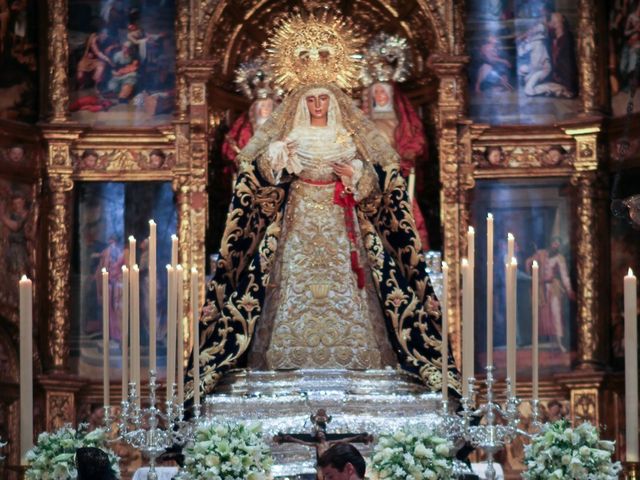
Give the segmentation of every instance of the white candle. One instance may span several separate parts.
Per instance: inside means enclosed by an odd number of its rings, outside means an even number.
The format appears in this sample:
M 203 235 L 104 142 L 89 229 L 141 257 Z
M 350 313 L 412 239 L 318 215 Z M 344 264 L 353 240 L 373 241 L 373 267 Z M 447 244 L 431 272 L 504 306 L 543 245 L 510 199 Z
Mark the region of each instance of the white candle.
M 515 255 L 515 238 L 513 234 L 512 233 L 508 233 L 507 238 L 508 242 L 508 246 L 507 261 L 509 262 Z
M 176 340 L 175 333 L 175 321 L 176 301 L 174 297 L 175 287 L 174 279 L 175 281 L 174 269 L 171 265 L 167 265 L 167 283 L 168 287 L 167 304 L 167 358 L 166 362 L 167 368 L 166 376 L 167 388 L 167 399 L 171 397 L 172 386 L 175 381 Z
M 32 282 L 24 274 L 19 282 L 20 332 L 20 441 L 20 455 L 22 464 L 26 465 L 26 454 L 33 444 L 33 369 L 32 360 L 33 318 L 32 313 L 33 295 Z
M 512 391 L 515 396 L 516 389 L 516 316 L 517 288 L 516 283 L 517 261 L 514 257 L 507 266 L 507 355 L 507 377 L 511 379 L 512 387 Z
M 131 299 L 131 373 L 132 381 L 137 384 L 137 388 L 139 393 L 141 392 L 140 361 L 140 301 L 139 278 L 139 269 L 138 265 L 134 265 L 131 271 L 131 278 L 130 276 L 132 298 Z
M 487 325 L 487 365 L 489 366 L 493 365 L 493 309 L 494 267 L 494 221 L 493 216 L 490 212 L 487 216 L 487 277 L 486 281 L 487 295 L 486 319 Z
M 442 339 L 441 348 L 441 353 L 442 359 L 441 363 L 442 385 L 442 401 L 448 401 L 448 310 L 447 306 L 448 290 L 448 284 L 449 268 L 447 262 L 442 262 L 443 282 L 443 292 L 441 304 L 442 318 L 441 335 Z
M 128 241 L 129 239 L 129 263 L 128 268 L 131 270 L 136 263 L 136 240 L 134 236 L 129 236 Z
M 473 307 L 472 300 L 470 293 L 471 284 L 470 280 L 471 274 L 469 263 L 467 259 L 463 259 L 461 267 L 462 271 L 462 283 L 463 287 L 462 298 L 462 315 L 463 347 L 462 359 L 463 369 L 463 391 L 466 395 L 467 389 L 467 379 L 474 376 L 474 329 L 472 311 Z
M 148 299 L 149 337 L 149 369 L 155 371 L 157 367 L 157 353 L 156 349 L 157 339 L 156 327 L 157 317 L 157 287 L 156 283 L 157 277 L 157 268 L 156 264 L 157 252 L 157 227 L 155 221 L 150 219 L 149 224 L 150 231 L 148 249 L 149 266 L 148 271 L 149 290 Z
M 415 195 L 415 168 L 412 168 L 408 178 L 408 195 L 410 202 L 411 206 L 413 204 L 413 200 Z
M 624 326 L 625 332 L 625 396 L 626 418 L 626 462 L 639 462 L 638 423 L 638 388 L 637 329 L 637 280 L 630 268 L 627 276 L 624 277 L 624 316 L 625 322 Z
M 103 328 L 103 405 L 106 411 L 110 404 L 110 393 L 109 389 L 110 385 L 109 358 L 110 354 L 109 347 L 109 308 L 110 304 L 109 299 L 109 274 L 105 268 L 102 268 L 102 306 Z
M 539 399 L 539 347 L 538 343 L 539 329 L 538 325 L 539 319 L 539 267 L 537 261 L 534 260 L 532 264 L 532 385 L 533 393 L 532 397 L 534 401 Z
M 472 357 L 476 354 L 474 346 L 475 338 L 475 231 L 473 227 L 469 225 L 467 235 L 467 258 L 469 266 L 468 269 L 468 283 L 467 292 L 468 310 L 465 318 L 468 326 L 464 328 L 470 329 L 470 341 L 472 352 Z M 470 359 L 471 370 L 469 372 L 469 376 L 475 376 L 474 367 L 475 369 L 474 358 Z
M 200 405 L 200 364 L 199 359 L 200 355 L 199 348 L 200 350 L 199 323 L 199 315 L 200 311 L 199 304 L 199 286 L 198 271 L 194 266 L 191 270 L 191 289 L 192 311 L 193 350 L 193 365 L 194 405 Z
M 126 265 L 122 265 L 122 314 L 121 335 L 122 371 L 122 400 L 126 401 L 128 397 L 129 372 L 128 368 L 129 356 L 128 346 L 129 340 L 129 270 Z
M 174 233 L 171 237 L 171 264 L 174 269 L 175 269 L 178 263 L 178 238 Z
M 182 265 L 177 265 L 176 270 L 176 276 L 177 280 L 176 284 L 178 301 L 177 299 L 177 360 L 177 385 L 178 403 L 184 403 L 184 324 L 183 320 L 184 306 L 184 273 Z

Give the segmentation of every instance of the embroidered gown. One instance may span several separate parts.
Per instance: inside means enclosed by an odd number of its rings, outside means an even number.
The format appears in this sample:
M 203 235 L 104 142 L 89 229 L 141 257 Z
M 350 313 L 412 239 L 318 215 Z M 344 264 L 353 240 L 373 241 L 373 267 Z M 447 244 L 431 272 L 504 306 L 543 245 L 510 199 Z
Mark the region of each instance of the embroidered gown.
M 354 168 L 353 187 L 357 198 L 357 182 L 361 175 L 362 161 L 355 159 L 356 150 L 352 140 L 342 128 L 309 126 L 295 128 L 288 137 L 297 143 L 296 160 L 298 172 L 290 187 L 284 218 L 279 248 L 265 301 L 265 312 L 257 330 L 257 336 L 249 362 L 250 367 L 273 369 L 324 368 L 373 369 L 397 363 L 386 334 L 384 320 L 369 270 L 365 267 L 363 288 L 359 288 L 356 273 L 352 267 L 351 248 L 344 208 L 334 202 L 337 178 L 331 165 L 338 161 L 349 162 Z M 360 266 L 367 263 L 360 235 L 356 233 L 356 249 Z M 353 232 L 358 232 L 359 228 L 354 224 Z

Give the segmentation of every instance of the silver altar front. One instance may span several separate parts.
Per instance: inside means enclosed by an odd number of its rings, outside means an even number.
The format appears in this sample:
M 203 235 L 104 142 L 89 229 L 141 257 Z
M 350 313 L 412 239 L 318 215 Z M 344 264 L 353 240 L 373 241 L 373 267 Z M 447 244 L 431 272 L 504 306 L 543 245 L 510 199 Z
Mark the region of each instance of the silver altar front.
M 265 437 L 271 446 L 275 461 L 273 472 L 274 478 L 307 478 L 315 473 L 315 451 L 311 448 L 294 444 L 277 445 L 271 438 L 278 433 L 311 433 L 313 426 L 310 416 L 319 409 L 325 409 L 332 419 L 327 428 L 328 433 L 358 433 L 365 432 L 375 435 L 393 431 L 406 424 L 424 424 L 435 428 L 441 420 L 441 395 L 428 392 L 415 378 L 399 370 L 388 368 L 384 370 L 353 371 L 349 370 L 324 370 L 260 371 L 235 370 L 226 375 L 214 394 L 206 399 L 205 416 L 211 420 L 234 421 L 258 421 L 262 423 Z M 370 451 L 370 446 L 357 445 L 365 455 Z

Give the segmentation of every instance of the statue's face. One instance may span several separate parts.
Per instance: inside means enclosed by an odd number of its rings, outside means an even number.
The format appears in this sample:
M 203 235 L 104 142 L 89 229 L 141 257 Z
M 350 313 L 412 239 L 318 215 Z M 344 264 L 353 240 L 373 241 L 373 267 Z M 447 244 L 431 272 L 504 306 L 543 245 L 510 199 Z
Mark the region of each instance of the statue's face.
M 328 113 L 330 98 L 328 94 L 320 94 L 318 95 L 311 95 L 306 97 L 307 106 L 312 119 L 326 119 Z
M 373 95 L 376 106 L 382 107 L 386 106 L 389 102 L 389 96 L 385 87 L 380 84 L 376 84 L 373 89 Z
M 270 99 L 263 99 L 257 101 L 256 108 L 256 117 L 259 119 L 266 119 L 270 116 L 273 111 L 273 101 Z

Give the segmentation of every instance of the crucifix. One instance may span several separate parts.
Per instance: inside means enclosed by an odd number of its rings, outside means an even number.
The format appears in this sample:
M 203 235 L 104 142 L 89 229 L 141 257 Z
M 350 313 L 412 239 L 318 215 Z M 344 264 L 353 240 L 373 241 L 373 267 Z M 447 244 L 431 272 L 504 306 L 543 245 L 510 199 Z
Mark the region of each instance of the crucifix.
M 367 433 L 354 434 L 346 433 L 327 433 L 326 428 L 332 417 L 327 415 L 325 409 L 319 409 L 316 413 L 311 415 L 310 418 L 314 426 L 311 433 L 300 433 L 286 434 L 280 433 L 272 438 L 277 444 L 288 443 L 293 443 L 315 448 L 317 461 L 323 453 L 336 443 L 361 443 L 368 444 L 373 442 L 373 436 Z

